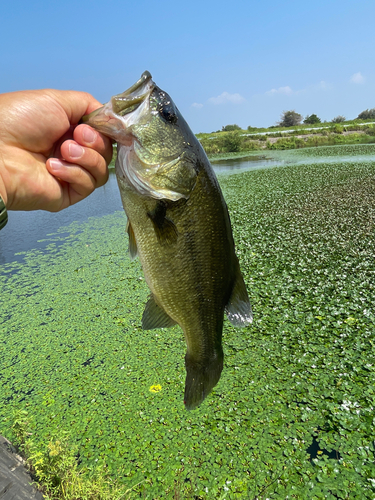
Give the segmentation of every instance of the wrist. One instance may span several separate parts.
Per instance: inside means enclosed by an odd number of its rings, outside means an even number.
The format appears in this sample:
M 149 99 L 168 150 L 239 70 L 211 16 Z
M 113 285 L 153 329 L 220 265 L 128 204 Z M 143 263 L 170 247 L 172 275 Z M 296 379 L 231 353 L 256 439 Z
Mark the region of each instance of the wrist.
M 8 220 L 7 212 L 5 204 L 0 194 L 0 230 L 5 226 Z
M 8 219 L 6 206 L 5 204 L 7 201 L 7 195 L 4 182 L 1 173 L 1 167 L 0 170 L 0 231 L 6 224 Z

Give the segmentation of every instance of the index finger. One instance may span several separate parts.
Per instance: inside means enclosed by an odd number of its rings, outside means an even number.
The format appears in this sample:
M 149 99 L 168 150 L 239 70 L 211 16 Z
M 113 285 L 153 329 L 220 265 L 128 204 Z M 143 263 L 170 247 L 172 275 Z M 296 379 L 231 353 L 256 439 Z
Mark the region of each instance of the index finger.
M 98 101 L 89 93 L 80 91 L 72 91 L 50 90 L 51 92 L 63 108 L 71 124 L 77 124 L 83 115 L 87 114 L 102 106 L 102 104 Z

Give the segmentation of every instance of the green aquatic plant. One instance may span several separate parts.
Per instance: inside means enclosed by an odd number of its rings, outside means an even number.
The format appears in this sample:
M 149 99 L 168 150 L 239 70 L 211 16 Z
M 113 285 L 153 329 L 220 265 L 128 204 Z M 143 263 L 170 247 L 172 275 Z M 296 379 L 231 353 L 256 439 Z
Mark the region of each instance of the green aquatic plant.
M 25 460 L 25 465 L 35 479 L 35 486 L 42 492 L 45 499 L 58 500 L 130 500 L 131 489 L 127 489 L 109 476 L 104 467 L 91 468 L 79 468 L 77 459 L 78 447 L 71 444 L 68 433 L 63 431 L 55 436 L 51 436 L 47 442 L 37 445 L 33 439 L 35 428 L 27 411 L 19 410 L 14 413 L 12 419 L 13 423 L 12 428 L 14 440 Z
M 148 292 L 138 261 L 131 262 L 126 253 L 125 218 L 121 212 L 62 228 L 45 251 L 26 252 L 23 261 L 2 266 L 0 319 L 1 365 L 0 419 L 2 433 L 13 440 L 12 422 L 7 418 L 12 410 L 27 410 L 34 420 L 32 440 L 40 451 L 68 431 L 70 446 L 78 448 L 80 469 L 100 466 L 119 482 L 145 498 L 218 498 L 373 499 L 375 494 L 374 453 L 375 351 L 374 281 L 375 224 L 375 165 L 355 160 L 354 153 L 373 155 L 374 145 L 322 147 L 325 156 L 352 155 L 351 161 L 319 163 L 319 148 L 315 149 L 318 162 L 223 176 L 220 180 L 232 219 L 237 252 L 254 310 L 254 324 L 240 332 L 225 321 L 223 336 L 225 363 L 222 379 L 207 401 L 194 412 L 185 412 L 181 396 L 184 383 L 184 340 L 180 328 L 142 332 L 141 319 Z M 150 391 L 151 384 L 163 387 L 157 393 Z

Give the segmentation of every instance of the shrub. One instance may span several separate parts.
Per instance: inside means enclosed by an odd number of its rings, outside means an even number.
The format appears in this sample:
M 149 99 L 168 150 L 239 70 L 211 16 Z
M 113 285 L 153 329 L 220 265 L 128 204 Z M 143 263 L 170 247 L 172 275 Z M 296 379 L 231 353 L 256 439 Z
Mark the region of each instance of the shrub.
M 205 138 L 201 138 L 200 142 L 207 155 L 212 154 L 216 154 L 221 152 L 220 148 L 216 139 Z
M 226 152 L 236 152 L 240 151 L 241 147 L 241 137 L 238 132 L 235 131 L 227 133 L 223 138 L 223 143 L 225 153 Z
M 345 121 L 347 119 L 344 116 L 340 115 L 337 116 L 331 120 L 331 123 L 341 123 Z
M 284 111 L 281 116 L 281 119 L 279 123 L 279 126 L 285 127 L 289 127 L 299 125 L 301 122 L 303 117 L 300 114 L 293 110 L 288 110 L 290 111 Z
M 259 141 L 249 140 L 245 140 L 247 141 L 242 142 L 241 146 L 241 150 L 244 151 L 252 151 L 260 149 L 261 145 L 257 142 Z
M 294 149 L 305 146 L 304 145 L 305 141 L 302 139 L 297 138 L 293 137 L 288 137 L 290 138 L 282 138 L 280 139 L 276 142 L 272 144 L 271 143 L 267 143 L 267 149 L 281 150 L 288 149 Z
M 331 126 L 331 131 L 337 134 L 341 134 L 345 131 L 344 130 L 343 126 L 338 124 L 337 122 L 332 128 Z
M 375 119 L 375 108 L 371 108 L 373 109 L 367 109 L 363 111 L 359 114 L 357 118 L 360 119 L 364 120 L 371 119 Z
M 366 133 L 367 134 L 371 136 L 375 136 L 375 126 L 368 126 L 364 128 L 364 129 Z
M 241 129 L 237 124 L 233 124 L 231 125 L 227 125 L 222 127 L 222 131 L 228 132 L 232 131 L 241 130 Z
M 311 114 L 310 116 L 306 116 L 306 117 L 303 122 L 303 123 L 308 124 L 314 124 L 321 123 L 321 119 L 315 114 Z

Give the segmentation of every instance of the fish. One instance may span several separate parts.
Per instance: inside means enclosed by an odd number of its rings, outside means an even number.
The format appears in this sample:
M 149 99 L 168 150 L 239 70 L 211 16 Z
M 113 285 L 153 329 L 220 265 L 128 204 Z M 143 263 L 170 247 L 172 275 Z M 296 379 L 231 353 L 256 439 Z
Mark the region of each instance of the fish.
M 102 107 L 83 117 L 82 121 L 117 142 L 117 157 L 115 169 L 123 206 L 126 214 L 130 258 L 139 257 L 147 284 L 151 292 L 142 316 L 142 329 L 168 328 L 178 324 L 183 331 L 187 348 L 185 358 L 186 377 L 184 399 L 185 409 L 192 410 L 199 406 L 219 381 L 223 368 L 222 330 L 225 312 L 232 325 L 243 328 L 252 322 L 252 312 L 247 291 L 236 254 L 229 213 L 217 179 L 204 150 L 169 95 L 155 84 L 150 73 L 146 70 L 137 82 L 124 92 L 114 96 Z

